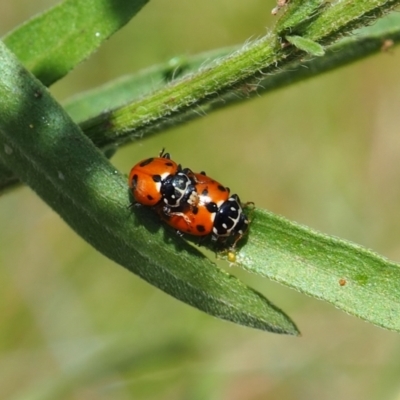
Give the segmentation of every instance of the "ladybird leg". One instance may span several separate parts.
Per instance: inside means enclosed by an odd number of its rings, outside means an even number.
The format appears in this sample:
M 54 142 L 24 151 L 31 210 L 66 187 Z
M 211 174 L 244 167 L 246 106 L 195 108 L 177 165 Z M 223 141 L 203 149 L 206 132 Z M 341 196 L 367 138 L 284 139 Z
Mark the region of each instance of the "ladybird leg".
M 206 237 L 207 236 L 200 236 L 197 241 L 197 244 L 200 246 L 202 246 L 204 241 Z
M 132 202 L 126 207 L 131 210 L 134 208 L 138 208 L 142 207 L 142 204 L 139 203 L 135 201 L 136 202 Z
M 140 207 L 141 205 L 135 198 L 131 191 L 129 191 L 129 205 L 126 207 L 131 210 L 135 207 Z
M 246 226 L 239 231 L 238 230 L 237 236 L 236 236 L 232 246 L 231 249 L 234 250 L 236 246 L 237 242 L 239 242 L 244 236 L 248 234 L 249 230 L 249 225 L 251 222 L 251 220 L 247 219 Z
M 221 236 L 219 236 L 215 233 L 212 233 L 211 236 L 211 244 L 212 242 L 214 246 L 216 246 L 221 243 L 225 241 L 227 239 Z
M 219 236 L 215 234 L 212 234 L 211 239 L 212 244 L 213 248 L 216 253 L 217 254 L 223 252 L 230 251 L 234 251 L 234 249 L 232 248 L 228 248 L 227 243 L 228 238 L 226 237 Z
M 231 247 L 230 248 L 231 251 L 234 251 L 236 247 L 237 242 L 241 240 L 244 235 L 244 233 L 239 233 L 241 234 L 238 234 L 233 243 Z

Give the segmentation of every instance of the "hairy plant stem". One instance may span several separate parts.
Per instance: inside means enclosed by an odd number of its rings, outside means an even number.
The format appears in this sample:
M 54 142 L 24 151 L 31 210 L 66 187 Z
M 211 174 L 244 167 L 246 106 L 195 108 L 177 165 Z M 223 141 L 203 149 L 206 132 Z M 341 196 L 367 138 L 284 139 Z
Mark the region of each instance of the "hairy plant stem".
M 276 30 L 257 41 L 247 44 L 241 49 L 194 74 L 172 83 L 146 97 L 125 106 L 82 123 L 81 127 L 96 144 L 101 147 L 127 142 L 164 129 L 203 114 L 209 104 L 224 101 L 227 95 L 241 93 L 247 94 L 257 89 L 266 76 L 271 76 L 304 57 L 304 53 L 292 46 L 281 46 L 285 39 L 276 34 Z M 290 30 L 316 42 L 327 44 L 334 42 L 339 37 L 349 33 L 351 29 L 371 23 L 400 3 L 400 0 L 384 1 L 347 0 L 349 1 L 339 1 L 324 9 L 306 25 L 285 26 L 285 30 Z M 303 20 L 310 16 L 305 14 Z M 280 32 L 279 23 L 277 30 Z

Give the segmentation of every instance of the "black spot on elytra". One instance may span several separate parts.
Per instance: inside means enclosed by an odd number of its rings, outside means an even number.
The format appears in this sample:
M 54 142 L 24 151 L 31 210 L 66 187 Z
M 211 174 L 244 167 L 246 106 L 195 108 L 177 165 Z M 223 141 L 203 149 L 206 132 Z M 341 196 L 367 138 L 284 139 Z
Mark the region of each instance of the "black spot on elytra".
M 155 158 L 150 158 L 148 159 L 147 159 L 143 161 L 140 163 L 140 167 L 144 167 L 151 163 L 154 159 Z
M 226 192 L 227 190 L 228 189 L 222 186 L 223 185 L 218 185 L 218 190 L 222 192 Z
M 205 232 L 205 227 L 202 225 L 196 225 L 196 228 L 198 232 L 203 233 Z
M 131 182 L 131 188 L 135 189 L 137 187 L 138 179 L 138 175 L 136 174 L 134 175 L 133 176 Z

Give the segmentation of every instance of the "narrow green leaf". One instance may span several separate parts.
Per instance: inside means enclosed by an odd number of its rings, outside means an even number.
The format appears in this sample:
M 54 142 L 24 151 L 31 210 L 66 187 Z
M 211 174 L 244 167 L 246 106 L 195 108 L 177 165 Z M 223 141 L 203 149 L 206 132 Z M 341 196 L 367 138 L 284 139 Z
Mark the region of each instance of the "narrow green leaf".
M 126 178 L 115 169 L 49 94 L 45 87 L 26 70 L 1 42 L 0 44 L 0 160 L 34 190 L 79 234 L 102 253 L 154 285 L 175 297 L 214 316 L 255 328 L 281 333 L 297 334 L 297 329 L 288 317 L 258 293 L 242 284 L 239 280 L 218 268 L 196 249 L 178 237 L 161 228 L 160 220 L 148 209 L 128 209 L 129 201 Z
M 302 36 L 285 36 L 285 39 L 290 43 L 297 48 L 310 54 L 310 55 L 317 56 L 322 56 L 326 53 L 325 52 L 322 46 L 319 44 L 309 39 L 301 37 Z
M 65 0 L 44 13 L 37 16 L 16 29 L 4 38 L 5 43 L 28 69 L 39 79 L 48 86 L 64 76 L 79 63 L 85 59 L 99 47 L 102 43 L 123 26 L 146 4 L 149 0 Z
M 400 265 L 392 262 L 360 246 L 336 238 L 321 234 L 263 210 L 255 210 L 249 238 L 246 245 L 237 256 L 237 263 L 245 269 L 289 286 L 299 291 L 328 302 L 349 313 L 384 328 L 400 332 Z

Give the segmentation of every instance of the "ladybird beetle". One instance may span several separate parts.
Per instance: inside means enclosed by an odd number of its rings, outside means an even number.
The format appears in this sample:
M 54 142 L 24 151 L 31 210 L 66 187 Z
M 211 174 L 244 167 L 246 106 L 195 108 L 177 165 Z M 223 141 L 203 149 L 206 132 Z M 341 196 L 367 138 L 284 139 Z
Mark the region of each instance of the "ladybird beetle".
M 170 159 L 170 153 L 164 153 L 164 149 L 160 152 L 159 157 L 154 157 L 146 159 L 138 163 L 131 169 L 129 177 L 129 186 L 136 202 L 146 206 L 154 206 L 162 200 L 162 186 L 164 181 L 169 177 L 176 174 L 181 169 L 179 165 Z
M 195 173 L 188 168 L 183 169 L 180 165 L 171 160 L 169 153 L 164 153 L 164 148 L 157 157 L 149 158 L 140 162 L 133 167 L 129 176 L 129 184 L 133 197 L 137 203 L 155 208 L 162 220 L 179 232 L 203 237 L 211 234 L 211 240 L 215 242 L 219 240 L 225 241 L 231 237 L 234 241 L 230 248 L 234 248 L 237 242 L 247 231 L 249 223 L 248 217 L 244 214 L 240 200 L 236 194 L 230 195 L 230 190 L 205 174 L 205 172 Z
M 232 236 L 234 239 L 233 248 L 247 230 L 249 222 L 247 217 L 243 212 L 239 197 L 235 194 L 230 196 L 230 190 L 216 181 L 209 177 L 203 173 L 194 173 L 188 172 L 194 180 L 197 194 L 197 199 L 191 203 L 186 207 L 181 207 L 172 211 L 166 207 L 159 210 L 162 219 L 179 232 L 197 236 L 206 236 L 211 234 L 211 240 L 215 242 L 221 239 L 225 240 Z
M 249 221 L 247 216 L 244 214 L 239 197 L 235 194 L 234 194 L 219 207 L 214 220 L 212 240 L 216 241 L 221 237 L 235 237 L 235 243 L 245 234 L 248 228 Z

